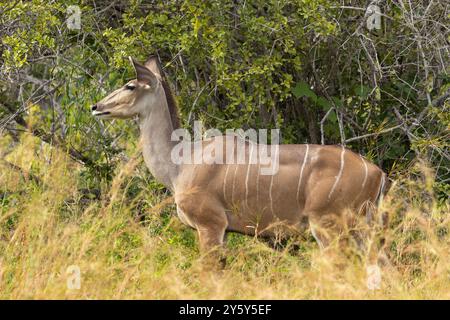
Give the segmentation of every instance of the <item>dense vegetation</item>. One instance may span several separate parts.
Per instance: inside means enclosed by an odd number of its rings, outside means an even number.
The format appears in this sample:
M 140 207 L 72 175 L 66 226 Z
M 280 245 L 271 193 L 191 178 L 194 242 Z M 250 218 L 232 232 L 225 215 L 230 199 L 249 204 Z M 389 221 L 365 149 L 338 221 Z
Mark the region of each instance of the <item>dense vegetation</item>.
M 366 8 L 372 1 L 280 0 L 88 1 L 0 1 L 0 298 L 55 297 L 131 298 L 136 297 L 269 298 L 450 297 L 449 220 L 448 212 L 450 156 L 449 5 L 444 1 L 377 1 L 383 15 L 380 29 L 368 30 Z M 183 126 L 191 129 L 194 120 L 202 120 L 207 128 L 281 128 L 283 143 L 344 144 L 380 165 L 395 182 L 386 206 L 393 217 L 388 235 L 394 272 L 389 272 L 381 292 L 367 293 L 363 269 L 357 261 L 341 273 L 323 260 L 308 234 L 275 252 L 257 240 L 232 234 L 228 246 L 232 248 L 226 272 L 219 278 L 197 272 L 199 262 L 194 233 L 177 222 L 165 188 L 153 179 L 140 159 L 136 126 L 131 122 L 101 122 L 90 115 L 89 106 L 134 76 L 127 56 L 143 61 L 151 54 L 158 54 L 176 95 Z M 67 291 L 64 280 L 65 268 L 73 264 L 80 265 L 84 280 L 81 291 Z M 81 29 L 69 28 L 73 12 L 67 12 L 70 5 L 80 6 Z

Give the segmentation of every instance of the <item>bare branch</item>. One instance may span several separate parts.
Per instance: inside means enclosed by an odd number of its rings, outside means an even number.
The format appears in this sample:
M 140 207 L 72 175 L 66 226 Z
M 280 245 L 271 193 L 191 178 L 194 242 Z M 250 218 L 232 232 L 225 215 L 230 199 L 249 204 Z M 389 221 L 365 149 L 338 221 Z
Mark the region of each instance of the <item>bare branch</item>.
M 395 130 L 402 127 L 403 125 L 404 124 L 400 124 L 390 128 L 381 130 L 381 131 L 373 133 L 366 134 L 359 136 L 347 139 L 345 142 L 347 143 L 359 140 L 370 137 L 374 136 L 378 136 Z

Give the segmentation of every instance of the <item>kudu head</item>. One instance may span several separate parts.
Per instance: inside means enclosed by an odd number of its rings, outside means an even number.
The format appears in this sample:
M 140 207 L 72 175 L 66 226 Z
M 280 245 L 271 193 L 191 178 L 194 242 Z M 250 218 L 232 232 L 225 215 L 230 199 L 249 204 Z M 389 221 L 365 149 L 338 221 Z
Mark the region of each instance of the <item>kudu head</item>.
M 104 119 L 118 118 L 123 119 L 132 118 L 136 116 L 146 116 L 154 105 L 164 97 L 164 90 L 161 83 L 161 74 L 159 64 L 157 57 L 150 57 L 144 65 L 140 64 L 130 57 L 130 60 L 136 72 L 136 79 L 130 81 L 120 88 L 114 91 L 97 103 L 91 107 L 94 116 Z

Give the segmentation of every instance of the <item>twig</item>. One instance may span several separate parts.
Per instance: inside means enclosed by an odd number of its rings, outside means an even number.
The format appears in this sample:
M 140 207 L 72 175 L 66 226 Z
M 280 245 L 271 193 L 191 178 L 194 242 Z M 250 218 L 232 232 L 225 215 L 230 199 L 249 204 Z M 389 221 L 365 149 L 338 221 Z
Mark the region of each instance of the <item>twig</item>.
M 323 130 L 325 120 L 326 120 L 331 113 L 336 108 L 332 107 L 331 107 L 324 116 L 320 122 L 321 138 L 321 144 L 324 145 L 324 128 Z
M 374 136 L 377 136 L 381 134 L 387 133 L 402 127 L 403 125 L 404 124 L 400 124 L 390 128 L 379 131 L 380 132 L 366 134 L 348 139 L 344 141 L 347 143 L 358 140 Z

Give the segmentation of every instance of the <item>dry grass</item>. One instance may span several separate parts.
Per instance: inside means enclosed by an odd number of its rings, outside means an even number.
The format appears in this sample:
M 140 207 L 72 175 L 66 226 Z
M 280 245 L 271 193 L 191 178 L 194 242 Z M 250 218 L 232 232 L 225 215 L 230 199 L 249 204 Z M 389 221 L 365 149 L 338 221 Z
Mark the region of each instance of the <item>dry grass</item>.
M 450 299 L 450 245 L 448 204 L 437 203 L 431 191 L 431 173 L 422 166 L 412 167 L 410 176 L 399 177 L 384 205 L 391 215 L 391 223 L 387 233 L 392 266 L 383 272 L 382 289 L 373 291 L 367 289 L 364 259 L 348 258 L 344 266 L 322 255 L 310 235 L 303 239 L 294 239 L 280 249 L 274 250 L 265 243 L 254 238 L 235 235 L 229 236 L 227 267 L 221 273 L 207 272 L 202 267 L 202 260 L 197 249 L 195 233 L 182 225 L 171 214 L 173 207 L 157 206 L 164 199 L 147 183 L 132 177 L 139 174 L 138 162 L 134 161 L 122 167 L 107 193 L 100 199 L 89 199 L 79 191 L 82 168 L 54 150 L 39 146 L 33 138 L 25 137 L 19 147 L 12 151 L 6 159 L 21 168 L 25 174 L 0 162 L 0 299 L 56 299 L 60 298 L 89 299 L 361 299 Z M 66 269 L 72 265 L 79 266 L 81 273 L 81 289 L 68 289 Z M 139 184 L 138 191 L 129 196 L 134 184 Z M 139 216 L 144 212 L 150 212 L 144 220 Z M 417 173 L 426 179 L 417 178 L 413 173 Z M 30 179 L 32 173 L 39 181 Z

